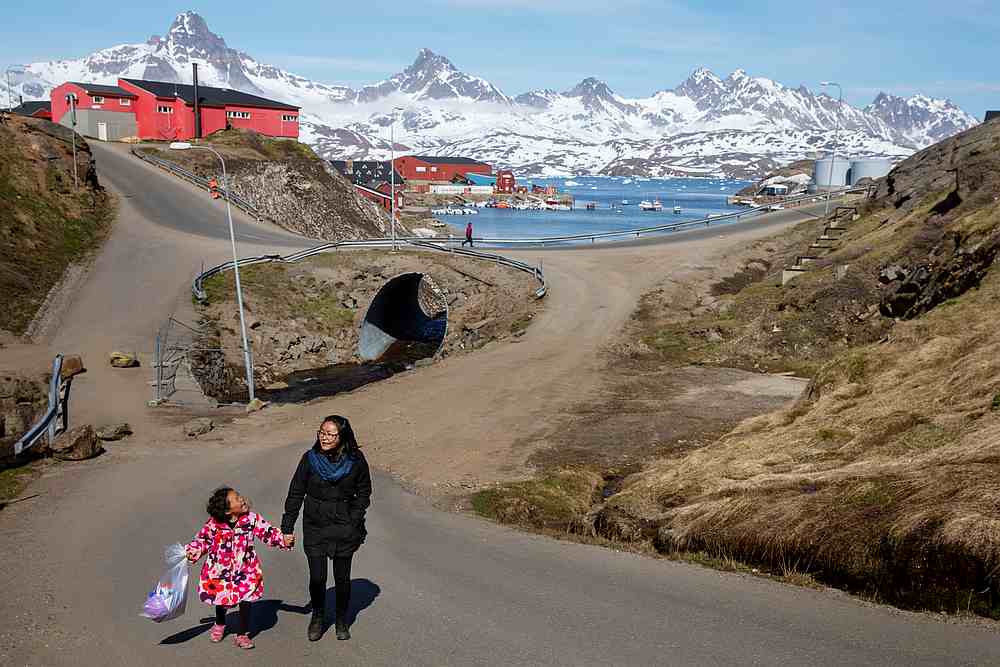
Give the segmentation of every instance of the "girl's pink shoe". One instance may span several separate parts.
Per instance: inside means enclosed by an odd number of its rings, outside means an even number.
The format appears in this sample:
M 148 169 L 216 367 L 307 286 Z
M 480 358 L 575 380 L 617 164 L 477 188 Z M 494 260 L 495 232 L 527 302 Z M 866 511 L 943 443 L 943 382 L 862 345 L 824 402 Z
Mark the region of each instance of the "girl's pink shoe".
M 250 639 L 249 635 L 243 634 L 239 634 L 234 637 L 234 642 L 237 647 L 243 649 L 251 649 L 255 648 L 254 642 Z
M 213 643 L 217 643 L 221 641 L 224 637 L 226 626 L 218 624 L 214 624 L 210 630 L 210 639 Z

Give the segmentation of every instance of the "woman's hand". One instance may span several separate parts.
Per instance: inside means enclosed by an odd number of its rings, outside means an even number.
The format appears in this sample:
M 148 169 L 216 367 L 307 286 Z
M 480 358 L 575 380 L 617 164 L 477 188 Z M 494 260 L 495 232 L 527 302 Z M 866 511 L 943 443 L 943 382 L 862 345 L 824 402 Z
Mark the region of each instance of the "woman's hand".
M 295 541 L 295 536 L 292 534 L 283 534 L 283 538 L 285 547 L 290 548 L 294 545 Z

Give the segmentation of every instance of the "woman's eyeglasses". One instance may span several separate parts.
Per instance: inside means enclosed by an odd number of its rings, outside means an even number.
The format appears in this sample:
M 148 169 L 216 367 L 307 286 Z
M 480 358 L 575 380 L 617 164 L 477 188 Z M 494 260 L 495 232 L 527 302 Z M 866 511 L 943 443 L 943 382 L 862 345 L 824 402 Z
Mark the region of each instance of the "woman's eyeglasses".
M 325 431 L 319 430 L 317 433 L 317 437 L 331 439 L 338 438 L 340 434 L 337 432 L 330 433 Z

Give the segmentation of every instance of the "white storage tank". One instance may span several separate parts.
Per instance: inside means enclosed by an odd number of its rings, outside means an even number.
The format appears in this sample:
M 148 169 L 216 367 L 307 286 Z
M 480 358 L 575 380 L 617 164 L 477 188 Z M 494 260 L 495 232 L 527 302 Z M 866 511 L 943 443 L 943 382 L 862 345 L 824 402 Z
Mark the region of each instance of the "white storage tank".
M 891 169 L 891 164 L 888 158 L 870 158 L 866 159 L 851 160 L 850 165 L 850 183 L 852 186 L 858 183 L 861 179 L 866 178 L 876 179 L 886 176 Z
M 815 161 L 813 180 L 818 191 L 824 191 L 831 188 L 837 188 L 842 187 L 848 184 L 848 172 L 851 166 L 851 161 L 846 157 L 838 157 L 834 158 L 829 157 L 821 159 Z

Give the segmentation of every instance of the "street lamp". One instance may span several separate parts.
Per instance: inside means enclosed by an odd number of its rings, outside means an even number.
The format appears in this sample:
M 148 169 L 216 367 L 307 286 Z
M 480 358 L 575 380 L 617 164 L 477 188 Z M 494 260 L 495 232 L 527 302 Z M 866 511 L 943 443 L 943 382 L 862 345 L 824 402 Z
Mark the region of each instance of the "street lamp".
M 839 91 L 837 114 L 837 126 L 833 146 L 833 152 L 829 168 L 828 187 L 824 216 L 829 214 L 830 193 L 832 186 L 833 171 L 835 167 L 837 148 L 837 144 L 839 139 L 840 123 L 840 115 L 843 95 L 841 84 L 829 81 L 823 81 L 820 85 L 824 87 L 836 86 Z
M 391 227 L 392 247 L 394 253 L 397 249 L 395 226 L 395 206 L 396 198 L 395 187 L 394 150 L 394 128 L 397 111 L 404 111 L 403 107 L 393 107 L 390 125 L 390 175 L 391 183 L 390 187 L 391 205 L 390 209 L 391 213 Z
M 249 392 L 249 401 L 253 401 L 255 396 L 252 359 L 246 329 L 243 303 L 234 228 L 231 213 L 228 184 L 224 159 L 217 151 L 207 146 L 197 146 L 187 142 L 172 142 L 168 147 L 173 150 L 179 150 L 200 149 L 209 151 L 219 159 L 222 167 L 223 188 L 225 192 L 227 214 L 233 257 L 233 264 L 243 347 L 245 367 Z

